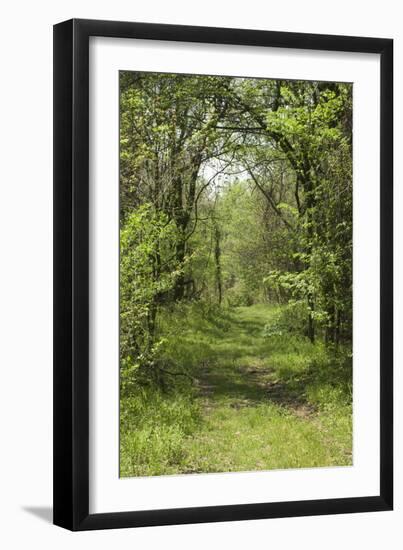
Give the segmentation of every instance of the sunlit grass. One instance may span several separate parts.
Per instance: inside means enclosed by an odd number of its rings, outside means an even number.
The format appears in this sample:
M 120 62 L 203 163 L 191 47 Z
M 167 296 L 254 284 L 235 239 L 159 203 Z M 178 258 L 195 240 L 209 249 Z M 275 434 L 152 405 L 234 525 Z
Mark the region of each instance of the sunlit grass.
M 176 391 L 163 393 L 150 390 L 123 400 L 121 406 L 121 476 L 127 476 L 201 472 L 219 472 L 348 465 L 352 464 L 351 361 L 344 351 L 331 354 L 321 342 L 313 344 L 306 338 L 290 333 L 266 336 L 265 327 L 278 312 L 278 308 L 262 305 L 210 311 L 203 305 L 195 304 L 191 306 L 182 305 L 175 311 L 169 311 L 161 321 L 160 330 L 168 338 L 164 351 L 164 361 L 191 374 L 195 383 L 175 380 Z

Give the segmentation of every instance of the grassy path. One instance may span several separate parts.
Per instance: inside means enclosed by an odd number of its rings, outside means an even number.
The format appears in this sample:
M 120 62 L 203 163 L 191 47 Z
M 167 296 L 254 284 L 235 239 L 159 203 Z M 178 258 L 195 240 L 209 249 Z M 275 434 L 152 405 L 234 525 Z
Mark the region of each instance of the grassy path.
M 171 402 L 161 397 L 155 403 L 147 397 L 139 417 L 137 403 L 134 409 L 138 417 L 130 419 L 129 430 L 122 436 L 122 475 L 153 475 L 183 473 L 240 471 L 342 465 L 351 465 L 351 404 L 343 373 L 330 363 L 321 344 L 312 345 L 307 339 L 287 334 L 265 335 L 264 327 L 276 316 L 277 309 L 267 306 L 240 307 L 211 318 L 194 315 L 188 317 L 187 329 L 183 331 L 183 316 L 177 321 L 182 331 L 177 333 L 175 319 L 170 319 L 172 342 L 169 359 L 194 373 L 196 388 L 192 398 L 172 397 Z M 196 411 L 198 420 L 193 422 Z
M 320 404 L 309 400 L 307 392 L 310 381 L 306 371 L 310 360 L 317 351 L 311 344 L 298 342 L 288 337 L 282 337 L 271 340 L 264 336 L 264 327 L 275 311 L 264 306 L 236 308 L 226 325 L 209 334 L 205 360 L 199 376 L 198 397 L 203 413 L 202 429 L 187 439 L 186 450 L 188 471 L 198 472 L 231 471 L 350 464 L 349 430 L 344 420 L 338 427 L 333 415 L 320 413 Z

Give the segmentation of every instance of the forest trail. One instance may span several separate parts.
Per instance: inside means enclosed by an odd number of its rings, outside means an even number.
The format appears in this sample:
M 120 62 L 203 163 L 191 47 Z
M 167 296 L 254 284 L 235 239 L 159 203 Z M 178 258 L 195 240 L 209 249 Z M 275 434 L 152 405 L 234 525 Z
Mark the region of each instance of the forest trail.
M 236 308 L 236 317 L 231 323 L 231 327 L 226 329 L 224 343 L 226 350 L 226 363 L 230 354 L 227 349 L 229 343 L 233 351 L 232 363 L 222 365 L 218 360 L 212 363 L 207 362 L 202 368 L 198 382 L 199 394 L 203 402 L 205 409 L 209 410 L 220 404 L 222 395 L 225 395 L 225 403 L 232 408 L 239 409 L 246 406 L 251 407 L 270 401 L 274 404 L 285 407 L 298 416 L 303 417 L 312 413 L 314 409 L 305 402 L 297 392 L 292 390 L 276 376 L 276 369 L 270 367 L 270 357 L 264 353 L 265 345 L 264 329 L 268 319 L 267 313 L 263 316 L 256 315 L 256 309 L 252 310 L 253 319 L 248 308 Z M 250 342 L 252 352 L 256 351 L 257 355 L 240 354 L 239 346 L 244 341 Z
M 283 311 L 281 306 L 258 304 L 248 307 L 209 309 L 194 304 L 182 309 L 168 319 L 170 344 L 167 348 L 167 360 L 174 369 L 181 368 L 192 374 L 193 384 L 171 393 L 147 393 L 129 398 L 125 401 L 121 435 L 122 463 L 121 476 L 133 476 L 245 471 L 351 465 L 352 457 L 352 421 L 348 382 L 350 375 L 329 359 L 323 342 L 312 344 L 308 338 L 283 330 L 278 320 Z
M 305 385 L 308 379 L 304 367 L 306 358 L 298 352 L 295 343 L 291 342 L 279 349 L 271 349 L 272 343 L 264 333 L 265 326 L 276 311 L 266 305 L 235 308 L 227 320 L 208 334 L 209 343 L 197 382 L 197 399 L 201 406 L 202 414 L 201 428 L 188 438 L 185 448 L 185 457 L 182 472 L 209 472 L 269 469 L 287 467 L 308 467 L 347 463 L 350 459 L 348 451 L 331 435 L 320 413 L 305 397 Z
M 119 192 L 120 244 L 120 473 L 123 477 L 188 473 L 351 465 L 352 454 L 352 104 L 352 85 L 344 83 L 121 71 L 119 78 L 120 162 Z

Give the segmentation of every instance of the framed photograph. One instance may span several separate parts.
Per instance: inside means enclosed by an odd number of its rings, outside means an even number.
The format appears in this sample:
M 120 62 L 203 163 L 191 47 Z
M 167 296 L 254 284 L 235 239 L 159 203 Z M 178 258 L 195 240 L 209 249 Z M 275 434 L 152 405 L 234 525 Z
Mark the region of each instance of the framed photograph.
M 391 510 L 393 505 L 392 250 L 393 177 L 392 166 L 393 41 L 386 39 L 72 19 L 54 26 L 54 524 L 73 530 L 82 530 Z

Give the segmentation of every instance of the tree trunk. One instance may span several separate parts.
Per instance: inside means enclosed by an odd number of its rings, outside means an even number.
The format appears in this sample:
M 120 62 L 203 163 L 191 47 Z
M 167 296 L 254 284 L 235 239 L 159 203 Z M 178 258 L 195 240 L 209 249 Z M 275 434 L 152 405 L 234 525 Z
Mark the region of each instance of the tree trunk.
M 185 275 L 182 271 L 178 276 L 175 283 L 174 292 L 174 300 L 179 301 L 184 298 L 185 286 Z M 182 268 L 185 257 L 186 249 L 186 244 L 182 235 L 178 241 L 176 245 L 176 250 L 175 254 L 177 263 L 180 268 Z
M 221 259 L 221 251 L 220 242 L 221 236 L 219 228 L 216 221 L 214 221 L 214 241 L 215 245 L 214 249 L 215 265 L 215 270 L 216 284 L 218 296 L 218 302 L 220 306 L 222 302 L 222 282 Z

